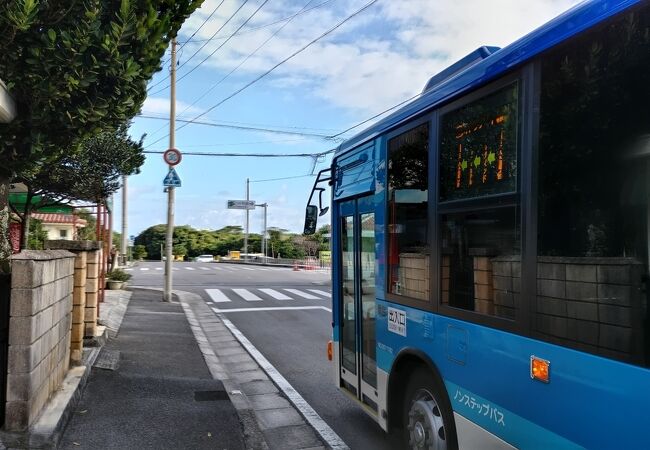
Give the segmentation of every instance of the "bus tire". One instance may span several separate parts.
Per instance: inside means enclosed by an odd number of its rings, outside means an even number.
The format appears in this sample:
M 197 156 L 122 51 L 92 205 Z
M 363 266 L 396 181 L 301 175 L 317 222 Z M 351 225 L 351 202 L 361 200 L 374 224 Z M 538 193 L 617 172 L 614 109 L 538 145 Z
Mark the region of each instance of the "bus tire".
M 402 421 L 403 437 L 406 448 L 421 450 L 456 450 L 458 446 L 454 420 L 450 402 L 442 381 L 430 371 L 419 367 L 411 376 L 405 392 Z

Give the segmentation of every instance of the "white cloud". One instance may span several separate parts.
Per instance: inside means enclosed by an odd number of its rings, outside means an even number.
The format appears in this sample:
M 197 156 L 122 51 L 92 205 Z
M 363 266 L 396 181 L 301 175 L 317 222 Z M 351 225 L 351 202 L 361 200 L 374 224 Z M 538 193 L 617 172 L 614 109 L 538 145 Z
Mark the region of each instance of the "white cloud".
M 170 99 L 162 97 L 147 97 L 142 108 L 142 114 L 147 114 L 162 115 L 169 114 L 170 106 Z M 184 102 L 177 100 L 176 103 L 176 109 L 179 113 L 185 111 L 185 115 L 194 115 L 202 113 L 204 110 L 200 108 L 192 106 Z
M 517 0 L 468 0 L 461 2 L 450 0 L 421 0 L 393 1 L 383 0 L 344 25 L 334 33 L 279 68 L 271 79 L 273 87 L 288 89 L 309 88 L 313 95 L 332 104 L 363 115 L 380 111 L 420 91 L 431 76 L 481 45 L 505 46 L 575 4 L 578 0 L 538 0 L 533 2 Z M 343 3 L 334 2 L 296 18 L 243 66 L 237 72 L 245 81 L 268 69 L 364 4 L 366 0 L 351 0 Z M 206 65 L 227 73 L 270 36 L 281 24 L 236 36 L 207 61 Z M 287 1 L 263 7 L 249 26 L 253 27 L 279 20 L 298 10 L 300 5 Z M 237 3 L 226 2 L 215 16 L 197 34 L 195 38 L 208 39 L 236 9 Z M 244 6 L 235 19 L 217 35 L 227 37 L 260 5 L 258 1 Z M 189 37 L 216 5 L 217 1 L 208 1 L 183 30 L 183 35 Z M 224 40 L 216 40 L 209 43 L 186 68 L 192 67 L 222 44 Z M 202 43 L 190 43 L 184 48 L 186 58 L 196 51 Z

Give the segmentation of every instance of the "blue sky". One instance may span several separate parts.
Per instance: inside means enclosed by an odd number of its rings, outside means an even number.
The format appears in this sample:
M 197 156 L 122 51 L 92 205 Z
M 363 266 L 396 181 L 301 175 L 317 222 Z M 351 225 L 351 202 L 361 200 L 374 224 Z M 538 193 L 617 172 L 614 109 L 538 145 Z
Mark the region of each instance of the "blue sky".
M 381 0 L 247 89 L 201 117 L 200 121 L 331 136 L 418 93 L 434 74 L 481 45 L 495 45 L 503 47 L 577 3 L 576 0 Z M 368 3 L 368 0 L 239 0 L 207 0 L 185 23 L 177 39 L 183 46 L 180 52 L 177 91 L 177 118 L 195 118 Z M 310 176 L 314 161 L 302 158 L 261 158 L 186 156 L 177 169 L 184 185 L 176 191 L 176 225 L 188 224 L 204 230 L 244 224 L 244 212 L 226 209 L 226 200 L 245 198 L 245 179 L 250 178 L 251 198 L 259 203 L 268 202 L 268 225 L 298 232 L 302 229 L 304 209 L 314 178 Z M 255 132 L 193 124 L 176 132 L 176 146 L 180 151 L 278 154 L 317 153 L 334 148 L 338 143 L 321 138 L 260 131 Z M 167 170 L 161 155 L 149 155 L 141 173 L 129 179 L 129 234 L 134 236 L 151 225 L 166 222 L 166 197 L 161 184 Z M 141 115 L 163 117 L 169 116 L 168 61 L 154 78 Z M 146 150 L 165 150 L 168 146 L 168 121 L 137 117 L 130 128 L 135 139 L 146 133 Z M 262 231 L 262 208 L 251 213 L 251 232 Z M 268 42 L 224 80 L 220 81 L 268 38 Z M 121 192 L 115 196 L 116 219 L 121 212 Z M 326 167 L 331 159 L 324 158 L 316 164 L 316 171 Z M 259 181 L 287 177 L 301 177 L 274 181 Z M 232 34 L 249 18 L 248 23 L 236 34 Z M 318 225 L 330 221 L 327 214 Z

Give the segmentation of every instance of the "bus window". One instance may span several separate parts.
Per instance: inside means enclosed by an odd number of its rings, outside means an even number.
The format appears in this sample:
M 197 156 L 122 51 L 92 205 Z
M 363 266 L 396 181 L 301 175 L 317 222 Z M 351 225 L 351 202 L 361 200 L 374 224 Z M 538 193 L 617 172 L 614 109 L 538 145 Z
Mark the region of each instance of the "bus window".
M 520 213 L 516 198 L 517 177 L 518 85 L 515 83 L 487 96 L 446 113 L 441 117 L 440 138 L 440 193 L 439 197 L 440 229 L 440 298 L 443 305 L 513 320 L 520 296 Z M 493 199 L 497 194 L 501 195 L 496 208 Z
M 391 139 L 388 144 L 388 254 L 389 292 L 395 294 L 422 300 L 429 300 L 429 294 L 428 215 L 428 156 L 429 128 L 427 122 Z
M 647 5 L 596 30 L 582 35 L 547 55 L 542 62 L 541 108 L 539 148 L 538 229 L 538 289 L 534 327 L 540 338 L 562 345 L 646 367 L 650 365 L 648 289 L 648 251 L 650 243 L 650 181 L 650 36 L 650 9 Z

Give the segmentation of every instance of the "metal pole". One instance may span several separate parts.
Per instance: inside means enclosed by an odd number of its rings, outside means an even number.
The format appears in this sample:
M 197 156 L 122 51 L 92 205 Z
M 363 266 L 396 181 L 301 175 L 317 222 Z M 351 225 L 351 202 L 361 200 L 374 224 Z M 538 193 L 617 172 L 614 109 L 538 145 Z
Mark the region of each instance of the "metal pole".
M 249 225 L 249 210 L 247 206 L 246 213 L 245 231 L 244 248 L 244 259 L 245 261 L 248 257 L 248 247 Z M 246 198 L 247 204 L 248 206 L 249 196 L 249 178 L 247 178 L 246 181 Z
M 263 204 L 264 210 L 264 233 L 263 237 L 264 249 L 264 256 L 263 263 L 266 264 L 267 260 L 266 261 L 267 249 L 267 208 L 268 204 L 266 202 Z
M 165 281 L 164 286 L 163 301 L 168 302 L 172 302 L 172 252 L 174 224 L 174 211 L 175 191 L 175 187 L 167 187 L 168 197 L 167 224 L 166 236 L 165 269 Z M 176 107 L 175 103 L 176 91 L 176 38 L 173 37 L 171 46 L 170 97 L 170 119 L 169 148 L 175 148 L 175 121 Z
M 121 226 L 122 230 L 121 242 L 121 246 L 122 262 L 125 266 L 127 262 L 128 249 L 127 232 L 127 203 L 128 199 L 127 192 L 127 177 L 125 174 L 122 178 L 122 222 Z

